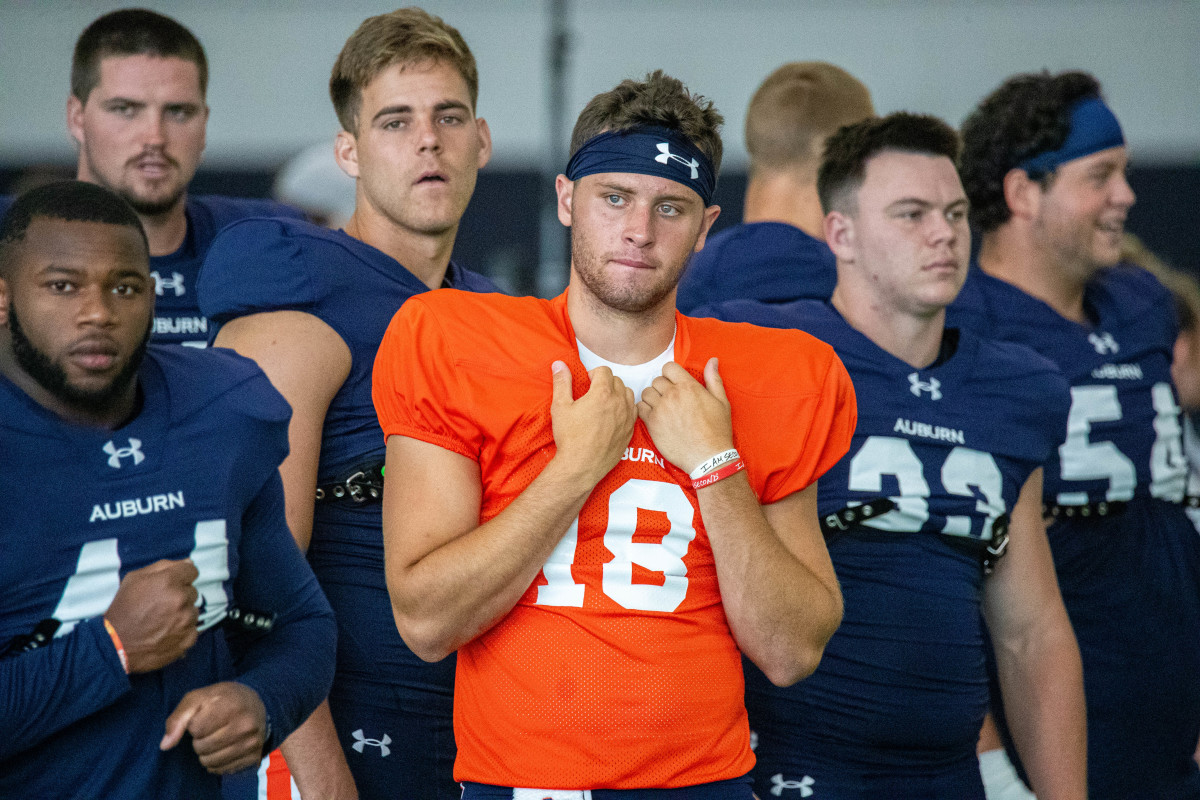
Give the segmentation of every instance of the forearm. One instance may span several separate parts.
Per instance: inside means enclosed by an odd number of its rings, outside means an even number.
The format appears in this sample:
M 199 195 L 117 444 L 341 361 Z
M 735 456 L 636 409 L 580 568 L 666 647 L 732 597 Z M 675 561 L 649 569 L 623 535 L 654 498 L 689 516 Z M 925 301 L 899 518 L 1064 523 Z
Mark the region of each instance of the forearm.
M 113 703 L 130 691 L 130 682 L 121 665 L 111 641 L 100 620 L 81 622 L 71 633 L 35 650 L 0 659 L 0 682 L 3 698 L 0 710 L 0 756 L 2 760 L 31 747 L 81 719 Z
M 302 797 L 325 798 L 332 800 L 352 800 L 358 796 L 355 785 L 337 736 L 329 710 L 328 701 L 323 701 L 308 719 L 281 744 L 280 748 Z
M 1086 716 L 1080 655 L 1070 625 L 1064 613 L 1037 626 L 1029 639 L 1006 642 L 998 638 L 994 641 L 1001 688 L 1010 729 L 1035 793 L 1042 800 L 1081 800 L 1086 797 Z
M 384 524 L 388 584 L 397 625 L 404 640 L 417 655 L 430 662 L 442 659 L 495 624 L 512 609 L 527 590 L 578 515 L 595 483 L 552 461 L 501 514 L 432 550 L 412 564 L 403 564 L 387 545 L 396 527 L 403 529 L 396 536 L 404 536 L 404 520 L 392 520 L 386 506 Z
M 787 547 L 768 520 L 743 472 L 699 490 L 697 496 L 716 565 L 726 616 L 739 647 L 775 684 L 789 685 L 815 671 L 825 645 L 841 621 L 842 597 L 822 544 L 818 553 L 797 553 Z M 814 508 L 811 521 L 815 531 L 816 520 Z

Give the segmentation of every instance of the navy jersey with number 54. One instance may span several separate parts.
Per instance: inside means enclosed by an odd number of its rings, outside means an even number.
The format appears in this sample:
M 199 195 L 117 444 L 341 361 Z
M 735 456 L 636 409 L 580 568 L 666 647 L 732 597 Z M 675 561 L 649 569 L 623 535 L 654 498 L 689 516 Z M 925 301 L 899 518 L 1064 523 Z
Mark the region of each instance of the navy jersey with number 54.
M 267 711 L 273 746 L 297 726 L 325 695 L 332 680 L 335 632 L 331 611 L 286 528 L 278 466 L 286 452 L 287 405 L 252 362 L 230 353 L 151 345 L 139 373 L 143 409 L 126 425 L 114 431 L 68 424 L 0 377 L 0 610 L 0 652 L 50 617 L 60 623 L 54 638 L 42 647 L 0 657 L 0 797 L 219 797 L 218 778 L 202 768 L 188 738 L 168 752 L 158 751 L 166 718 L 188 691 L 223 680 L 237 680 L 258 692 Z M 181 659 L 150 673 L 125 675 L 102 620 L 125 574 L 163 559 L 191 558 L 198 572 L 199 640 Z M 275 616 L 273 630 L 255 639 L 229 634 L 219 624 L 234 608 Z
M 823 520 L 853 505 L 861 508 L 853 523 L 826 524 L 828 546 L 844 595 L 844 619 L 813 676 L 787 689 L 774 686 L 747 664 L 747 703 L 758 740 L 758 790 L 770 792 L 772 775 L 796 781 L 809 777 L 816 797 L 965 797 L 979 791 L 974 747 L 988 700 L 980 601 L 983 548 L 999 536 L 1027 478 L 1049 455 L 1067 415 L 1068 386 L 1053 365 L 1022 347 L 978 338 L 968 331 L 946 331 L 954 351 L 928 368 L 916 369 L 886 352 L 848 324 L 832 306 L 812 300 L 774 306 L 736 301 L 716 307 L 718 316 L 776 327 L 799 328 L 831 344 L 851 376 L 859 404 L 858 424 L 849 453 L 819 481 L 819 512 Z M 862 521 L 861 504 L 889 499 L 896 508 Z M 933 776 L 948 772 L 965 783 L 939 784 Z M 898 774 L 917 783 L 896 783 Z
M 1084 303 L 1088 324 L 1066 319 L 1044 302 L 974 267 L 959 298 L 948 310 L 949 319 L 1006 340 L 1024 343 L 1057 364 L 1071 383 L 1070 416 L 1045 470 L 1044 501 L 1058 518 L 1047 530 L 1060 586 L 1082 653 L 1088 709 L 1089 791 L 1094 798 L 1200 797 L 1200 774 L 1192 757 L 1200 732 L 1200 539 L 1181 505 L 1186 481 L 1180 414 L 1169 374 L 1175 332 L 1172 297 L 1148 272 L 1122 264 L 1100 272 L 1086 285 Z

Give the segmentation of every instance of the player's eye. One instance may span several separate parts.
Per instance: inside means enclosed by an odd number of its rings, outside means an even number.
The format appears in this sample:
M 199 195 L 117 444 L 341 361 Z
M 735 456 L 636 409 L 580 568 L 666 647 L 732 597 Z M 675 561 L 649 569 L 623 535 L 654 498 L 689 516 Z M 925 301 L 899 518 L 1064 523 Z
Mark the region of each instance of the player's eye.
M 448 114 L 439 118 L 439 122 L 444 125 L 458 125 L 464 122 L 463 118 L 459 115 L 452 114 Z
M 112 293 L 125 296 L 133 296 L 141 293 L 142 289 L 141 285 L 132 283 L 120 283 L 113 287 Z
M 670 204 L 664 204 L 659 205 L 658 209 L 660 214 L 664 216 L 673 217 L 679 215 L 680 212 L 678 208 Z
M 46 286 L 53 292 L 58 293 L 63 293 L 68 292 L 75 288 L 73 283 L 71 281 L 63 280 L 55 280 L 47 282 Z
M 621 195 L 615 194 L 608 194 L 605 198 L 609 205 L 618 207 L 624 204 L 624 199 Z

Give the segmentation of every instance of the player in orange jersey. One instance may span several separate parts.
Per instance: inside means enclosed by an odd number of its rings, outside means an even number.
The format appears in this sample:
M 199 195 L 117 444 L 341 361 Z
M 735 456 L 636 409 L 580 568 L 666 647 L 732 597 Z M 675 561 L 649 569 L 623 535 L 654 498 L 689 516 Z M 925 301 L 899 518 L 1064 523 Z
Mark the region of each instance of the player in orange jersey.
M 375 363 L 374 400 L 387 441 L 384 530 L 388 584 L 399 632 L 415 653 L 432 661 L 459 649 L 455 702 L 456 768 L 466 798 L 637 798 L 653 787 L 674 790 L 654 798 L 749 798 L 752 755 L 743 700 L 742 652 L 778 684 L 790 684 L 813 671 L 841 616 L 841 596 L 816 519 L 816 479 L 847 451 L 856 416 L 852 385 L 830 347 L 803 333 L 683 317 L 675 312 L 675 289 L 690 254 L 700 248 L 720 209 L 710 203 L 720 158 L 719 113 L 676 80 L 658 72 L 593 98 L 576 123 L 570 164 L 556 182 L 559 219 L 573 230 L 568 292 L 551 301 L 439 290 L 410 299 L 390 324 Z

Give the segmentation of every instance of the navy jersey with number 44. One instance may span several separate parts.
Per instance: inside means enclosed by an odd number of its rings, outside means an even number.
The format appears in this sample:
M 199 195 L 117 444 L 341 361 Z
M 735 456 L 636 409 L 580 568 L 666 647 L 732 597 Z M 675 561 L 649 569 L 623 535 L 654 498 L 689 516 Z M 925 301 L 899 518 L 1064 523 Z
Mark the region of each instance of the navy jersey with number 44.
M 1068 387 L 1053 365 L 1022 347 L 981 339 L 967 331 L 946 331 L 956 349 L 930 367 L 916 369 L 885 351 L 852 327 L 827 303 L 804 301 L 780 305 L 734 302 L 715 307 L 721 318 L 803 330 L 831 344 L 853 378 L 860 417 L 849 453 L 819 481 L 819 513 L 823 520 L 848 507 L 889 498 L 896 508 L 863 521 L 826 526 L 829 549 L 844 595 L 844 619 L 813 676 L 789 688 L 775 687 L 748 663 L 747 703 L 758 740 L 758 792 L 770 791 L 770 776 L 781 774 L 790 781 L 810 777 L 816 797 L 918 797 L 969 796 L 961 784 L 941 790 L 935 783 L 904 785 L 892 782 L 897 774 L 916 776 L 959 770 L 965 782 L 979 782 L 973 751 L 988 699 L 980 602 L 982 548 L 999 536 L 1027 478 L 1049 455 L 1067 415 Z
M 950 319 L 1002 339 L 1024 343 L 1057 364 L 1070 382 L 1072 401 L 1068 421 L 1045 468 L 1044 502 L 1058 512 L 1048 534 L 1063 598 L 1081 649 L 1088 707 L 1089 791 L 1094 798 L 1200 797 L 1200 774 L 1192 757 L 1200 732 L 1200 539 L 1181 505 L 1186 483 L 1180 412 L 1169 376 L 1176 333 L 1171 295 L 1148 272 L 1122 264 L 1099 272 L 1087 285 L 1083 301 L 1089 323 L 1070 321 L 1040 300 L 974 267 L 960 296 L 947 312 Z M 1110 513 L 1096 515 L 1102 502 Z
M 166 753 L 158 751 L 166 718 L 188 691 L 223 680 L 236 680 L 257 691 L 272 725 L 271 747 L 296 727 L 325 695 L 332 677 L 335 631 L 330 609 L 286 528 L 278 466 L 287 449 L 288 406 L 253 363 L 233 354 L 151 345 L 138 375 L 144 407 L 132 421 L 115 431 L 67 424 L 0 377 L 0 612 L 0 652 L 50 617 L 61 623 L 49 644 L 0 659 L 0 797 L 219 797 L 218 778 L 202 768 L 188 738 Z M 198 570 L 199 640 L 181 659 L 150 673 L 126 675 L 102 621 L 124 575 L 162 559 L 191 559 Z M 235 608 L 275 616 L 273 630 L 259 637 L 228 634 L 220 623 Z

